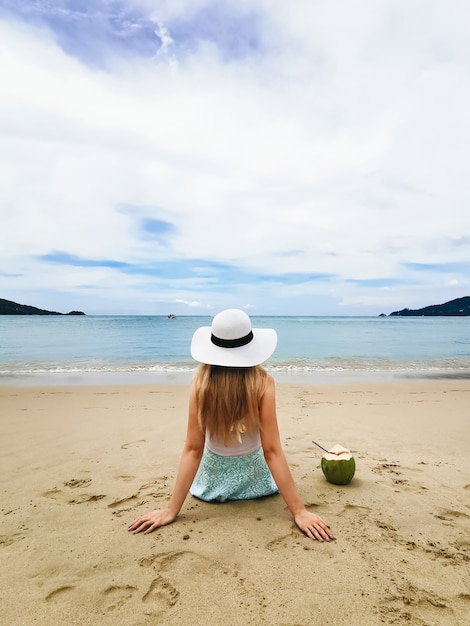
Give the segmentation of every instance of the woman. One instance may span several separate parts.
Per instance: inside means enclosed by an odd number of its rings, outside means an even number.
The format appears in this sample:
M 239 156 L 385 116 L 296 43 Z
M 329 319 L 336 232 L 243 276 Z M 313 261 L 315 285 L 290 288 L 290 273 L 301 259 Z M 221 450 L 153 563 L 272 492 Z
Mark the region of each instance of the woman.
M 134 533 L 148 533 L 175 520 L 189 491 L 194 496 L 206 501 L 220 501 L 257 498 L 280 492 L 293 516 L 296 524 L 309 538 L 329 542 L 333 537 L 329 526 L 322 518 L 307 510 L 297 490 L 282 449 L 277 422 L 274 380 L 260 365 L 273 354 L 278 338 L 273 329 L 252 329 L 250 318 L 240 309 L 228 309 L 215 316 L 211 327 L 200 327 L 193 335 L 191 353 L 194 359 L 202 363 L 192 382 L 190 394 L 187 436 L 181 457 L 174 490 L 166 508 L 154 511 L 137 519 L 128 529 Z

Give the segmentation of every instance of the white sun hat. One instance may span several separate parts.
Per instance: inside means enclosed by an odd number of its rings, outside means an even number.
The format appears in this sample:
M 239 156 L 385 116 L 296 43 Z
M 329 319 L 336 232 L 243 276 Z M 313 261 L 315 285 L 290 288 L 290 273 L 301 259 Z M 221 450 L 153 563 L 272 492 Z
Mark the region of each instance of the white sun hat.
M 207 326 L 198 328 L 193 335 L 191 346 L 191 355 L 195 360 L 206 364 L 230 367 L 249 367 L 263 363 L 273 354 L 277 343 L 277 335 L 274 329 L 260 328 L 252 328 L 249 316 L 243 311 L 239 309 L 227 309 L 217 314 L 213 319 L 211 327 Z

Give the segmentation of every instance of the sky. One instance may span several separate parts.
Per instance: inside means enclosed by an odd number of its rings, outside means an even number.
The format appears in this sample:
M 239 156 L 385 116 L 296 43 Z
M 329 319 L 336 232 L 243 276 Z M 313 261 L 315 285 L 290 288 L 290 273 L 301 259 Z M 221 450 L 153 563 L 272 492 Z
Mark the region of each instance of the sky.
M 212 315 L 227 307 L 243 308 L 251 315 L 380 315 L 407 307 L 418 308 L 470 295 L 470 4 L 465 0 L 33 0 L 0 0 L 0 298 L 62 312 L 80 310 L 90 314 Z

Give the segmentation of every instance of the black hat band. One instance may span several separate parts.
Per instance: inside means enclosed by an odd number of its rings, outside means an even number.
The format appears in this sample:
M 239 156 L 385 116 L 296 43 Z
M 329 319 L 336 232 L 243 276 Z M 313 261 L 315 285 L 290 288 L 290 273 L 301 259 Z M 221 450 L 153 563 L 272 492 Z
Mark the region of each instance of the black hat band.
M 253 338 L 253 333 L 251 330 L 248 334 L 240 338 L 232 339 L 223 339 L 211 334 L 211 342 L 215 345 L 219 347 L 228 348 L 235 348 L 244 346 L 251 342 Z

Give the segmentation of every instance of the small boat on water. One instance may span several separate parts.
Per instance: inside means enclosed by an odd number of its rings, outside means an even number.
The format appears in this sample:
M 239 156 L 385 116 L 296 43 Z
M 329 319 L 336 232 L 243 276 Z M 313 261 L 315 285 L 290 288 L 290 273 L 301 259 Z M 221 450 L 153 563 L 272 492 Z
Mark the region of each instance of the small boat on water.
M 170 319 L 175 319 L 176 317 L 176 315 L 172 313 L 167 316 L 169 320 Z

